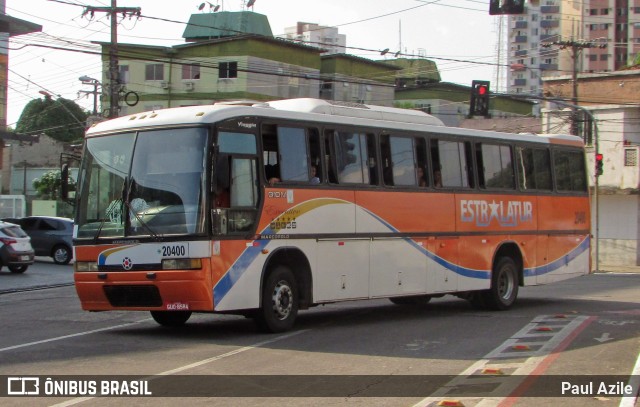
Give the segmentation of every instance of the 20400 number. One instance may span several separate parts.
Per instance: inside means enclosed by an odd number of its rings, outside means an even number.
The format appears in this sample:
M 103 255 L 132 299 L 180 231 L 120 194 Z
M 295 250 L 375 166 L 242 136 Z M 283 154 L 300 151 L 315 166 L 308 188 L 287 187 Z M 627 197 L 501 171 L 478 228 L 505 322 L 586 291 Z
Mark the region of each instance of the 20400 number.
M 162 246 L 162 256 L 165 257 L 172 257 L 185 256 L 186 254 L 186 249 L 185 245 L 171 245 L 169 246 Z

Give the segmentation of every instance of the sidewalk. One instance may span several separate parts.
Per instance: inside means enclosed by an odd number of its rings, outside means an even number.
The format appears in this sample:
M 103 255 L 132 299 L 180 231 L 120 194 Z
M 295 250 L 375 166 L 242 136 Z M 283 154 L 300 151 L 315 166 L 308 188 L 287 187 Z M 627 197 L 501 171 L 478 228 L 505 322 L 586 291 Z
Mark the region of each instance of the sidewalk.
M 640 273 L 640 266 L 625 266 L 609 265 L 605 265 L 601 264 L 598 272 L 603 273 L 609 272 L 620 273 Z

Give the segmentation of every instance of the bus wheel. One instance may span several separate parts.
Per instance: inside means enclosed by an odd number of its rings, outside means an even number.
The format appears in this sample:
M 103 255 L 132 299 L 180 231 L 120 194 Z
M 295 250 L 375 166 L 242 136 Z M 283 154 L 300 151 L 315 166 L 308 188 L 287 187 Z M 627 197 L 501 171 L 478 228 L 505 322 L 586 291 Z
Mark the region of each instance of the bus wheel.
M 484 293 L 483 297 L 486 307 L 493 310 L 505 310 L 511 307 L 515 302 L 517 297 L 519 284 L 518 279 L 518 271 L 516 263 L 509 257 L 501 257 L 497 262 L 494 267 L 492 275 L 492 281 L 491 288 Z
M 389 298 L 392 303 L 398 305 L 415 305 L 419 306 L 428 304 L 432 297 L 428 295 L 416 295 L 412 296 L 395 297 Z
M 163 326 L 170 327 L 178 327 L 184 325 L 191 316 L 191 311 L 150 311 L 151 315 L 155 321 L 159 324 Z
M 261 330 L 274 333 L 287 331 L 292 328 L 298 312 L 299 302 L 296 282 L 295 277 L 289 268 L 285 266 L 278 266 L 268 276 L 263 286 L 262 300 L 261 309 L 257 312 L 256 321 Z

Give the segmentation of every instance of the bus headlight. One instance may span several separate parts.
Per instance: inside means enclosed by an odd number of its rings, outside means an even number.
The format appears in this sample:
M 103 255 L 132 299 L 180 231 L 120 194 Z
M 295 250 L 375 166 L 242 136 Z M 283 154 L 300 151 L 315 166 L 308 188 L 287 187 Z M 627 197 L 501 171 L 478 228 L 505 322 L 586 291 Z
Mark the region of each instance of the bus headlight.
M 162 262 L 162 269 L 165 270 L 193 269 L 202 269 L 202 264 L 201 259 L 163 259 Z
M 98 266 L 96 262 L 81 262 L 77 261 L 74 263 L 75 271 L 78 272 L 97 272 L 98 270 Z

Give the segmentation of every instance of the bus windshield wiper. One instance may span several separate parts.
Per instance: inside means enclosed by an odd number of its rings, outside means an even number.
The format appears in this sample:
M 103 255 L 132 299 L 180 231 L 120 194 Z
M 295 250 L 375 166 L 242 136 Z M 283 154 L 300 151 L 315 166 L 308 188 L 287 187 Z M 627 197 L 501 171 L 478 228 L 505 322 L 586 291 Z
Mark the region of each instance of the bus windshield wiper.
M 126 197 L 123 193 L 123 202 L 127 210 L 127 216 L 126 220 L 129 220 L 128 212 L 129 213 L 134 214 L 133 215 L 140 225 L 146 229 L 151 237 L 155 240 L 159 240 L 158 234 L 151 229 L 137 212 L 137 211 L 133 209 L 129 201 L 130 194 L 132 186 L 134 182 L 132 179 L 127 188 Z M 129 221 L 129 228 L 131 226 Z M 124 217 L 124 210 L 123 215 Z

